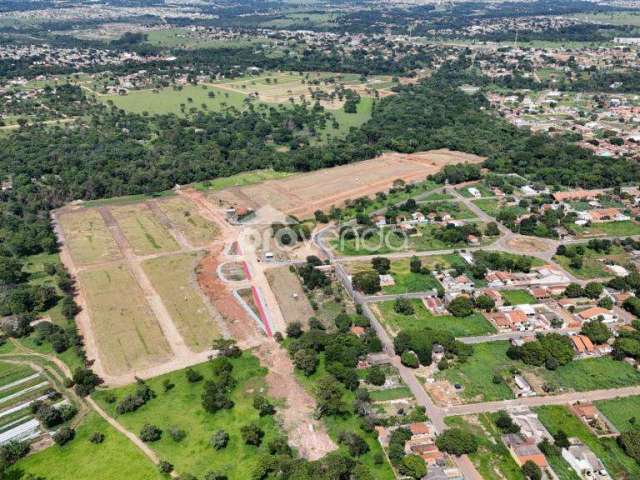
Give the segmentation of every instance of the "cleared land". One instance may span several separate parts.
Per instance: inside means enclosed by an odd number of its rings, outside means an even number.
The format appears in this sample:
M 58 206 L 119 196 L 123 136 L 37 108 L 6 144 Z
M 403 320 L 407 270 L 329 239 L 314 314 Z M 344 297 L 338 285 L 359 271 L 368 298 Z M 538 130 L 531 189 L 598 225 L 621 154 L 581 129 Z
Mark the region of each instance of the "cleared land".
M 176 241 L 162 225 L 147 205 L 143 203 L 136 204 L 116 207 L 110 207 L 111 212 L 118 223 L 123 233 L 136 254 L 139 255 L 146 255 L 155 253 L 177 251 L 179 247 Z
M 92 329 L 96 339 L 102 364 L 108 373 L 114 375 L 123 374 L 159 364 L 169 360 L 171 356 L 170 348 L 156 319 L 147 303 L 143 292 L 128 269 L 125 264 L 116 264 L 97 270 L 80 272 L 79 281 L 86 297 Z
M 131 480 L 159 480 L 164 478 L 153 464 L 125 437 L 95 413 L 90 413 L 76 430 L 75 439 L 63 447 L 55 445 L 21 460 L 9 470 L 7 478 L 19 479 L 21 473 L 27 473 L 39 477 L 60 480 L 89 480 L 125 478 Z M 101 444 L 92 444 L 89 439 L 94 432 L 101 432 L 105 437 Z
M 606 401 L 596 402 L 598 408 L 613 424 L 618 430 L 622 432 L 637 428 L 637 421 L 640 417 L 640 396 L 635 396 Z
M 301 217 L 310 215 L 317 210 L 326 210 L 333 205 L 339 205 L 348 199 L 372 195 L 380 191 L 388 190 L 392 185 L 393 181 L 400 178 L 408 182 L 424 179 L 427 175 L 435 173 L 445 165 L 468 162 L 477 163 L 484 161 L 482 157 L 443 149 L 412 154 L 386 153 L 374 159 L 292 176 L 284 179 L 268 181 L 255 185 L 228 188 L 211 195 L 216 200 L 222 200 L 232 205 L 248 207 L 256 209 L 268 205 L 283 212 Z
M 289 267 L 280 267 L 271 269 L 264 271 L 270 286 L 276 297 L 277 301 L 286 323 L 290 324 L 294 322 L 299 322 L 304 325 L 308 323 L 309 318 L 314 316 L 315 313 L 304 292 L 300 281 L 295 273 L 289 271 Z
M 176 255 L 160 257 L 148 260 L 143 263 L 143 268 L 155 289 L 161 297 L 182 337 L 190 348 L 199 352 L 211 347 L 213 340 L 220 336 L 218 322 L 214 316 L 219 317 L 219 313 L 205 303 L 198 289 L 195 273 L 195 268 L 200 258 L 198 254 L 185 253 Z M 166 272 L 171 272 L 170 276 Z
M 99 262 L 116 260 L 122 257 L 121 253 L 114 239 L 100 214 L 97 210 L 79 210 L 74 212 L 64 213 L 59 216 L 59 222 L 64 233 L 65 241 L 72 257 L 77 266 L 86 265 Z
M 176 229 L 180 231 L 193 246 L 205 246 L 209 244 L 217 237 L 218 231 L 218 227 L 214 224 L 197 213 L 197 207 L 188 200 L 183 198 L 176 197 L 156 202 L 159 207 Z
M 480 313 L 475 313 L 467 317 L 460 318 L 448 315 L 438 316 L 432 315 L 423 304 L 421 300 L 411 300 L 415 313 L 412 315 L 405 315 L 399 314 L 394 311 L 394 301 L 377 303 L 373 307 L 385 328 L 395 335 L 401 330 L 426 327 L 436 330 L 446 331 L 457 337 L 482 335 L 496 332 L 489 322 Z

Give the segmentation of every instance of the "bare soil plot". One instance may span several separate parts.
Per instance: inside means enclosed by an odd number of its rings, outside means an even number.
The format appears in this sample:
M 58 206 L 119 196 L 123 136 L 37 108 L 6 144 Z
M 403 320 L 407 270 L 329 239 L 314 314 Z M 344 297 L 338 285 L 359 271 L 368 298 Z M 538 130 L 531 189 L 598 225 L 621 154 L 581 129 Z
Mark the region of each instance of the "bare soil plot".
M 267 181 L 260 184 L 240 187 L 233 187 L 210 194 L 212 198 L 223 201 L 231 205 L 248 207 L 256 209 L 268 205 L 283 212 L 301 217 L 310 216 L 316 209 L 326 210 L 333 205 L 340 205 L 348 199 L 371 195 L 390 188 L 394 180 L 402 179 L 408 182 L 422 180 L 428 175 L 438 172 L 444 165 L 462 163 L 480 163 L 485 159 L 475 155 L 443 149 L 412 154 L 386 153 L 374 159 L 292 176 L 282 179 Z
M 115 207 L 111 207 L 110 210 L 120 227 L 124 235 L 137 255 L 147 255 L 156 253 L 176 251 L 180 248 L 177 243 L 153 213 L 147 204 L 143 203 Z
M 107 261 L 113 261 L 123 257 L 112 235 L 97 209 L 83 209 L 60 214 L 58 218 L 64 234 L 65 241 L 76 266 L 80 266 Z
M 157 201 L 157 205 L 168 218 L 175 228 L 181 232 L 193 246 L 205 246 L 209 244 L 217 237 L 219 230 L 215 224 L 201 216 L 197 211 L 197 207 L 188 200 L 182 197 L 176 197 Z
M 81 272 L 78 278 L 87 301 L 91 326 L 96 342 L 101 362 L 106 372 L 111 375 L 126 374 L 158 365 L 169 360 L 172 355 L 171 350 L 156 319 L 151 310 L 140 287 L 125 264 L 115 264 L 103 268 Z
M 229 281 L 233 281 L 238 282 L 242 281 L 247 280 L 246 268 L 243 262 L 229 262 L 222 265 L 220 270 L 225 279 Z
M 193 253 L 187 253 L 155 258 L 145 261 L 142 265 L 154 288 L 162 298 L 163 303 L 169 312 L 172 319 L 186 343 L 193 350 L 199 352 L 211 347 L 213 340 L 220 336 L 219 328 L 220 314 L 212 307 L 206 304 L 198 289 L 195 271 L 200 255 Z
M 308 324 L 309 318 L 314 316 L 315 313 L 308 300 L 304 292 L 298 276 L 294 273 L 290 271 L 288 267 L 280 267 L 266 270 L 265 273 L 270 286 L 277 300 L 286 323 L 290 324 L 294 322 L 299 322 L 304 325 Z

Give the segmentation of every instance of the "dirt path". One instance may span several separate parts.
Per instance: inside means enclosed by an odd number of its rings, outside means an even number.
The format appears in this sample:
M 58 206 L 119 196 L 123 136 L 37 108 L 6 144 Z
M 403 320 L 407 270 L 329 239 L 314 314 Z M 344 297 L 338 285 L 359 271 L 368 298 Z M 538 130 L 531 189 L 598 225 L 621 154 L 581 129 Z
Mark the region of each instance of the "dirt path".
M 288 436 L 290 446 L 298 450 L 300 455 L 309 460 L 316 460 L 337 449 L 336 445 L 329 436 L 324 425 L 314 418 L 316 403 L 312 396 L 299 384 L 295 377 L 293 365 L 286 351 L 273 340 L 268 340 L 255 350 L 254 354 L 259 358 L 263 366 L 268 368 L 269 372 L 266 378 L 269 396 L 285 402 L 285 406 L 279 410 L 279 417 Z
M 164 226 L 167 230 L 174 238 L 182 248 L 184 250 L 190 250 L 194 248 L 182 232 L 179 231 L 158 205 L 156 201 L 150 200 L 145 203 L 156 217 L 162 226 Z

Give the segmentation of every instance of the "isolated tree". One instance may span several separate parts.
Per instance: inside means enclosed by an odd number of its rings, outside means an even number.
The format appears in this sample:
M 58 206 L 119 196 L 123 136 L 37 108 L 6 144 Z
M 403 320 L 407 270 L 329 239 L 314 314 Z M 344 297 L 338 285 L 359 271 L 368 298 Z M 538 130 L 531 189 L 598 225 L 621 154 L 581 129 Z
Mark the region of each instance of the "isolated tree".
M 403 298 L 397 298 L 394 304 L 394 311 L 399 314 L 407 316 L 415 314 L 415 310 L 412 303 L 409 299 Z
M 377 271 L 381 275 L 388 274 L 390 270 L 391 266 L 391 260 L 385 257 L 376 257 L 371 260 L 373 269 Z
M 495 302 L 492 298 L 485 294 L 481 294 L 475 301 L 476 307 L 482 310 L 484 310 L 488 312 L 492 310 L 495 306 Z
M 296 352 L 293 357 L 294 365 L 303 372 L 305 376 L 309 376 L 315 373 L 317 366 L 318 362 L 317 355 L 315 351 L 311 349 L 301 349 Z
M 140 439 L 146 442 L 154 442 L 160 440 L 162 434 L 162 430 L 156 426 L 151 424 L 145 424 L 142 428 L 139 435 Z
M 241 436 L 244 442 L 248 445 L 259 446 L 262 442 L 265 433 L 257 424 L 253 423 L 248 425 L 243 426 L 240 430 Z
M 531 460 L 527 460 L 522 466 L 522 472 L 525 477 L 529 480 L 541 480 L 542 476 L 542 472 L 539 466 Z
M 425 462 L 422 457 L 414 454 L 409 454 L 404 457 L 400 463 L 398 467 L 399 472 L 403 475 L 407 476 L 414 479 L 422 479 L 427 473 L 427 467 Z
M 603 285 L 597 282 L 590 282 L 585 286 L 584 291 L 585 295 L 590 298 L 595 299 L 599 298 L 603 291 Z
M 447 308 L 451 314 L 457 317 L 465 317 L 469 316 L 473 314 L 474 308 L 474 304 L 472 299 L 464 295 L 460 295 L 452 300 L 447 307 Z
M 363 271 L 357 273 L 353 275 L 352 279 L 353 285 L 356 289 L 366 294 L 371 295 L 377 293 L 381 288 L 379 274 L 375 271 Z
M 368 371 L 366 377 L 366 381 L 371 384 L 377 386 L 381 386 L 385 384 L 386 378 L 385 374 L 381 368 L 377 366 L 372 366 Z
M 219 450 L 224 449 L 227 445 L 229 441 L 229 435 L 223 430 L 217 430 L 212 436 L 210 440 L 210 444 L 215 450 Z
M 478 441 L 475 436 L 459 428 L 453 428 L 446 430 L 436 438 L 436 444 L 440 450 L 455 455 L 462 455 L 475 453 L 478 448 Z

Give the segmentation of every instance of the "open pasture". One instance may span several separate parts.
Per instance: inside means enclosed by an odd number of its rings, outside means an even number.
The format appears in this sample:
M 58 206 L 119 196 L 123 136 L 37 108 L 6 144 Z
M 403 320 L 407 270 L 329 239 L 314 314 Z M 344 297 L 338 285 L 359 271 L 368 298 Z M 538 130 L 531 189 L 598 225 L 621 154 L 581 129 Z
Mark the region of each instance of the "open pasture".
M 124 95 L 98 95 L 97 99 L 105 103 L 111 102 L 117 107 L 132 113 L 166 114 L 171 113 L 182 114 L 182 105 L 184 105 L 184 111 L 188 112 L 192 107 L 202 111 L 204 104 L 207 110 L 216 111 L 222 110 L 226 107 L 234 107 L 241 108 L 247 95 L 228 89 L 222 90 L 210 85 L 199 86 L 187 85 L 179 89 L 168 87 L 156 90 L 133 90 Z M 211 92 L 215 96 L 210 96 Z
M 127 205 L 110 208 L 111 213 L 116 220 L 129 243 L 137 255 L 147 255 L 157 253 L 174 251 L 180 248 L 175 240 L 163 226 L 145 202 L 137 204 Z
M 125 264 L 114 264 L 101 269 L 80 272 L 79 281 L 86 298 L 92 328 L 101 361 L 105 370 L 112 375 L 123 374 L 160 364 L 170 359 L 171 351 L 156 318 L 146 300 L 144 294 Z
M 198 213 L 195 205 L 188 200 L 178 197 L 171 198 L 157 201 L 157 205 L 175 228 L 181 232 L 192 245 L 197 247 L 206 246 L 214 240 L 219 232 L 218 227 L 210 221 L 204 218 Z
M 121 253 L 112 235 L 98 210 L 83 210 L 65 213 L 59 215 L 59 222 L 64 234 L 64 238 L 74 262 L 79 266 L 106 261 L 116 260 L 122 257 Z
M 250 207 L 255 209 L 268 205 L 286 213 L 303 217 L 312 215 L 315 210 L 326 210 L 333 205 L 341 205 L 348 199 L 373 195 L 377 192 L 388 190 L 396 178 L 409 182 L 423 180 L 427 175 L 435 173 L 446 165 L 466 162 L 479 164 L 484 158 L 474 155 L 442 149 L 412 154 L 386 153 L 374 159 L 287 177 L 283 179 L 267 181 L 260 184 L 241 187 L 233 187 L 211 194 L 214 200 L 222 200 L 232 205 Z
M 199 258 L 199 254 L 191 253 L 175 255 L 165 256 L 151 259 L 144 262 L 143 267 L 153 286 L 162 299 L 182 337 L 190 348 L 195 351 L 202 351 L 211 347 L 213 340 L 219 337 L 218 323 L 215 317 L 220 315 L 212 307 L 206 304 L 199 292 L 194 270 Z M 171 272 L 169 276 L 166 272 Z

